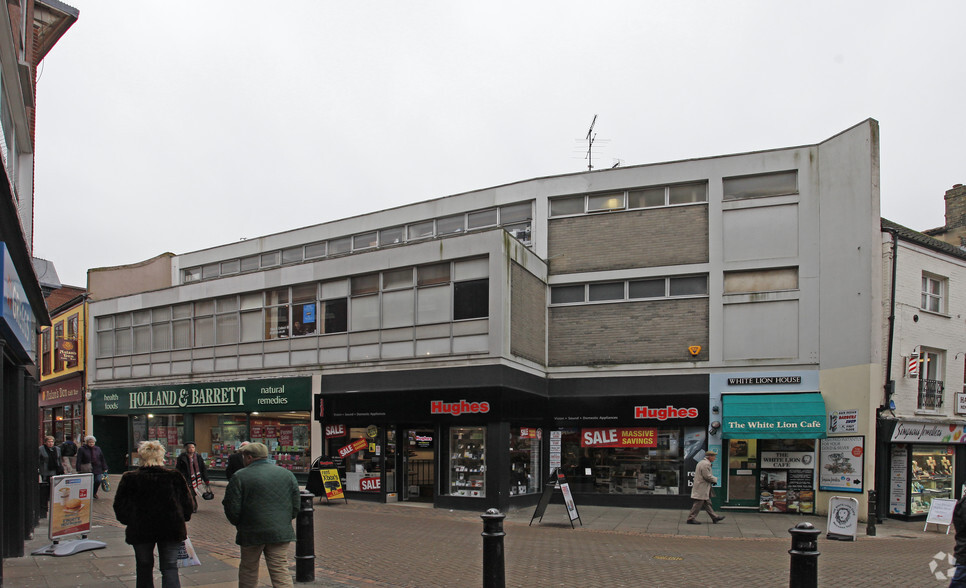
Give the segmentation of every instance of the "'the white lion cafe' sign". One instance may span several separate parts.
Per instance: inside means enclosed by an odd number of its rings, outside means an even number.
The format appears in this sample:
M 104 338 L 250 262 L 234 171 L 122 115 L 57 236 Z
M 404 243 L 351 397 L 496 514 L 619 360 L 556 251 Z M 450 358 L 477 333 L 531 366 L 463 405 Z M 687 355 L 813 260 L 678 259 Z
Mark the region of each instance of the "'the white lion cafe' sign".
M 279 411 L 306 411 L 311 409 L 311 378 L 294 377 L 259 380 L 178 383 L 167 385 L 92 390 L 92 412 L 96 415 L 104 415 L 152 413 L 189 413 Z
M 962 424 L 939 424 L 916 422 L 898 422 L 891 438 L 891 442 L 910 443 L 966 443 L 966 433 Z

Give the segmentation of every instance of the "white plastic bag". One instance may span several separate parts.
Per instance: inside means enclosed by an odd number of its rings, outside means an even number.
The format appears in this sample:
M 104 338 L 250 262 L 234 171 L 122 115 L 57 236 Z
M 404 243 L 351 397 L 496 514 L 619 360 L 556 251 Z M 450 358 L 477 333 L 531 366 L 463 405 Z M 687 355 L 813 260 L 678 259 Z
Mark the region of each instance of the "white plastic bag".
M 179 550 L 178 559 L 178 567 L 187 567 L 201 565 L 201 563 L 194 548 L 189 538 L 187 538 L 183 541 Z

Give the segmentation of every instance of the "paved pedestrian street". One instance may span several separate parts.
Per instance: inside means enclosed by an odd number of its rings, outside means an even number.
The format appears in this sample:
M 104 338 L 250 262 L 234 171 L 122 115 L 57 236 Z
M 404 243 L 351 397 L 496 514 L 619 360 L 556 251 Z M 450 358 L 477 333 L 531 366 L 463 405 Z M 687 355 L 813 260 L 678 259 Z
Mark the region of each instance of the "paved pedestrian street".
M 825 518 L 772 514 L 725 512 L 728 518 L 720 524 L 685 525 L 686 511 L 578 506 L 583 524 L 572 530 L 563 505 L 550 504 L 542 520 L 529 525 L 533 509 L 510 512 L 504 524 L 506 586 L 527 588 L 554 586 L 771 587 L 788 585 L 791 541 L 787 529 L 804 520 L 824 530 Z M 308 585 L 336 587 L 360 586 L 469 587 L 482 585 L 483 525 L 478 513 L 396 504 L 353 502 L 315 505 L 315 580 Z M 922 522 L 889 521 L 878 526 L 876 537 L 868 537 L 862 524 L 856 542 L 829 541 L 823 532 L 819 539 L 819 586 L 877 587 L 884 586 L 946 587 L 948 580 L 938 580 L 950 567 L 944 556 L 953 549 L 953 536 L 932 524 L 924 533 Z M 123 528 L 114 520 L 110 492 L 94 503 L 94 526 L 89 538 L 107 542 L 107 548 L 66 557 L 33 556 L 28 553 L 46 544 L 46 527 L 39 528 L 28 545 L 27 557 L 3 560 L 4 587 L 135 586 L 133 550 L 123 542 Z M 224 518 L 220 503 L 224 487 L 215 487 L 216 499 L 203 503 L 187 526 L 203 565 L 181 569 L 182 585 L 224 588 L 236 585 L 238 554 L 233 528 Z M 271 586 L 263 565 L 260 586 Z

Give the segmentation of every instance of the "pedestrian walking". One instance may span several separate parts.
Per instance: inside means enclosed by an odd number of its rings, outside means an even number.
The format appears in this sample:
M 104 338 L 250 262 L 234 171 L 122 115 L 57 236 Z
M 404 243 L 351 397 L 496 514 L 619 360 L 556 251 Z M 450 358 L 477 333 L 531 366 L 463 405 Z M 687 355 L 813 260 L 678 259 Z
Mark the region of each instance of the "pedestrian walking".
M 176 468 L 184 477 L 192 491 L 192 494 L 195 501 L 195 506 L 194 510 L 197 511 L 197 496 L 201 494 L 200 488 L 203 484 L 207 486 L 209 482 L 207 471 L 204 461 L 197 453 L 195 443 L 191 442 L 184 443 L 184 450 L 177 459 Z
M 717 516 L 713 509 L 710 499 L 713 491 L 713 486 L 717 481 L 717 477 L 712 475 L 712 465 L 717 456 L 717 452 L 712 450 L 705 451 L 705 457 L 697 465 L 694 472 L 691 496 L 693 502 L 687 520 L 687 524 L 700 524 L 696 519 L 697 514 L 703 509 L 708 513 L 715 525 L 726 517 L 724 516 Z
M 156 545 L 162 579 L 162 588 L 180 588 L 177 557 L 182 543 L 187 538 L 185 521 L 190 520 L 194 503 L 186 481 L 180 473 L 164 467 L 165 448 L 158 441 L 146 441 L 139 444 L 140 468 L 124 473 L 117 487 L 113 507 L 117 520 L 125 526 L 125 542 L 133 546 L 136 560 L 136 588 L 153 588 L 154 552 Z
M 62 460 L 62 464 L 64 469 L 64 473 L 71 474 L 75 472 L 73 461 L 77 453 L 77 445 L 68 435 L 60 446 Z
M 241 454 L 241 449 L 250 443 L 247 441 L 243 441 L 239 446 L 239 448 L 229 457 L 226 469 L 226 478 L 230 481 L 235 472 L 244 467 L 244 460 L 242 452 Z
M 91 473 L 94 475 L 93 494 L 93 498 L 98 498 L 97 494 L 103 478 L 107 474 L 108 468 L 105 457 L 101 449 L 96 446 L 96 437 L 89 435 L 84 438 L 85 444 L 78 448 L 76 463 L 78 473 Z
M 50 491 L 50 477 L 56 475 L 60 475 L 64 473 L 61 458 L 61 449 L 54 444 L 55 440 L 51 435 L 44 438 L 44 443 L 39 449 L 39 457 L 38 466 L 41 488 L 41 504 L 44 511 L 46 511 L 49 499 Z
M 288 552 L 289 544 L 296 539 L 292 522 L 298 514 L 300 503 L 300 493 L 298 483 L 292 472 L 267 461 L 268 449 L 263 443 L 250 443 L 241 449 L 245 467 L 234 474 L 227 487 L 223 503 L 224 511 L 229 522 L 236 527 L 236 544 L 242 547 L 238 575 L 238 588 L 254 588 L 258 580 L 259 561 L 263 552 L 273 587 L 292 587 L 293 583 L 289 569 Z

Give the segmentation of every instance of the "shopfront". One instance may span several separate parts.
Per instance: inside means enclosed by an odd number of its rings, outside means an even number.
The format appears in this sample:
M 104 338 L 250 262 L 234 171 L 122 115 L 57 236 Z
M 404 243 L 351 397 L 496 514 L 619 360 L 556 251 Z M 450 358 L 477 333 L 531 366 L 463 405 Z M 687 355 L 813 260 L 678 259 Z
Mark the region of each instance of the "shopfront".
M 311 377 L 294 377 L 290 378 L 211 382 L 190 382 L 166 385 L 92 390 L 92 411 L 95 417 L 123 417 L 127 419 L 128 442 L 125 462 L 128 467 L 137 467 L 140 461 L 135 450 L 141 441 L 156 440 L 167 448 L 166 464 L 173 467 L 185 444 L 193 441 L 214 478 L 220 477 L 227 466 L 228 458 L 243 441 L 262 442 L 269 448 L 269 459 L 301 477 L 307 476 L 311 462 L 310 445 Z
M 721 453 L 713 468 L 722 485 L 721 504 L 723 508 L 757 510 L 763 512 L 794 512 L 809 514 L 816 513 L 816 491 L 820 489 L 820 457 L 822 453 L 822 441 L 827 435 L 827 414 L 821 393 L 813 391 L 817 388 L 817 374 L 813 372 L 787 374 L 761 373 L 712 377 L 712 417 L 713 445 L 720 436 Z
M 58 444 L 68 438 L 73 440 L 79 444 L 84 433 L 84 415 L 83 380 L 81 375 L 74 376 L 54 383 L 42 385 L 39 404 L 42 422 L 41 431 L 43 436 L 53 436 Z
M 937 498 L 959 498 L 956 488 L 961 488 L 964 480 L 962 473 L 962 462 L 966 457 L 966 432 L 963 424 L 950 423 L 897 421 L 892 426 L 889 465 L 890 481 L 888 514 L 897 518 L 916 518 L 927 516 L 932 501 Z
M 385 501 L 430 501 L 441 507 L 466 509 L 515 508 L 536 502 L 546 474 L 542 468 L 543 417 L 547 400 L 540 396 L 509 389 L 466 390 L 351 393 L 319 395 L 316 400 L 316 416 L 327 436 L 322 451 L 344 464 L 345 489 L 349 498 Z

